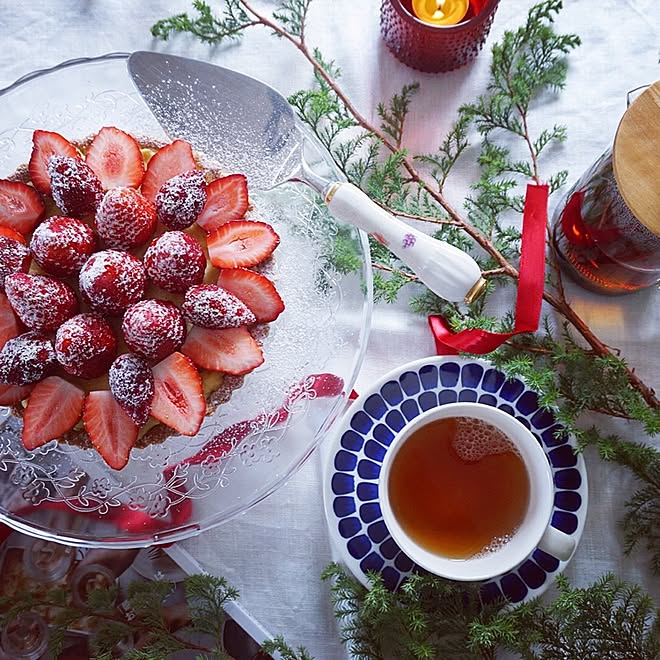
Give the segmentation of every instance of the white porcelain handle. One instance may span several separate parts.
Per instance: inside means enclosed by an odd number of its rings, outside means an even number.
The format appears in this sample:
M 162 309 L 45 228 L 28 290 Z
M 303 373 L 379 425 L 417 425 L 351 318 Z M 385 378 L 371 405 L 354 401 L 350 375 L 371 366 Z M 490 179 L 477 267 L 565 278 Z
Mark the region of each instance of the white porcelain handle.
M 382 209 L 357 187 L 349 183 L 334 184 L 326 197 L 328 208 L 335 217 L 367 232 L 391 250 L 401 261 L 405 263 L 432 292 L 449 301 L 470 301 L 476 298 L 485 283 L 481 276 L 480 268 L 473 258 L 466 253 L 447 243 L 436 239 L 411 227 Z
M 564 533 L 552 526 L 548 525 L 538 545 L 540 549 L 557 558 L 562 561 L 567 561 L 571 556 L 575 548 L 575 539 L 571 536 Z

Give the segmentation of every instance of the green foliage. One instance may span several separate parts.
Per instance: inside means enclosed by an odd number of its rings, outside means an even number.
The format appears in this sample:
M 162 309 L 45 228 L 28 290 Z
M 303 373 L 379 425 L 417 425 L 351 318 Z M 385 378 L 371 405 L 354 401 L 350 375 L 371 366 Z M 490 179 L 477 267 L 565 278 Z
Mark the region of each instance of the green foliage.
M 608 575 L 586 588 L 573 588 L 565 577 L 558 578 L 559 596 L 548 605 L 538 599 L 509 610 L 503 610 L 491 618 L 486 617 L 470 626 L 471 648 L 478 650 L 493 650 L 498 647 L 510 650 L 523 659 L 572 660 L 580 658 L 587 660 L 604 660 L 622 658 L 629 660 L 650 660 L 660 655 L 660 613 L 650 596 L 635 585 L 627 585 Z
M 400 149 L 403 138 L 405 120 L 409 110 L 412 97 L 419 88 L 419 83 L 411 83 L 403 87 L 400 94 L 395 94 L 390 101 L 389 107 L 382 103 L 378 103 L 377 110 L 378 114 L 381 120 L 381 129 L 394 140 L 394 144 Z
M 408 659 L 445 658 L 465 659 L 476 657 L 490 657 L 489 653 L 475 655 L 468 647 L 469 624 L 484 611 L 495 612 L 496 606 L 482 610 L 478 595 L 478 585 L 466 585 L 449 581 L 430 575 L 411 575 L 395 594 L 386 588 L 380 575 L 369 574 L 370 586 L 368 590 L 336 564 L 331 564 L 323 573 L 323 579 L 330 582 L 335 616 L 342 622 L 342 640 L 352 657 L 362 660 L 386 658 Z
M 175 631 L 171 630 L 166 612 L 176 585 L 165 581 L 136 581 L 129 584 L 126 597 L 132 616 L 127 620 L 116 608 L 118 590 L 116 586 L 91 590 L 86 605 L 79 606 L 71 602 L 70 593 L 62 588 L 35 593 L 23 592 L 0 599 L 0 624 L 4 625 L 20 612 L 29 611 L 43 612 L 48 608 L 50 620 L 49 650 L 53 658 L 57 658 L 63 650 L 67 630 L 79 627 L 78 623 L 83 617 L 91 628 L 90 646 L 95 660 L 108 660 L 116 656 L 121 644 L 126 649 L 120 656 L 129 660 L 166 660 L 173 652 L 186 649 L 194 649 L 204 653 L 201 657 L 228 658 L 223 648 L 222 638 L 226 603 L 238 597 L 238 591 L 229 585 L 224 578 L 204 574 L 186 577 L 183 583 L 190 620 Z M 194 644 L 189 640 L 194 633 L 200 633 L 213 640 L 214 648 L 207 648 Z M 299 660 L 307 660 L 304 655 Z
M 300 646 L 296 649 L 295 649 L 288 645 L 282 636 L 277 636 L 272 640 L 268 640 L 262 644 L 263 651 L 270 654 L 279 653 L 283 660 L 313 660 L 313 658 L 304 647 Z
M 186 577 L 184 584 L 186 595 L 190 610 L 192 622 L 192 630 L 210 635 L 218 640 L 222 638 L 222 630 L 225 619 L 224 607 L 227 602 L 238 599 L 239 592 L 228 584 L 224 578 L 207 575 L 195 575 Z
M 521 377 L 532 387 L 540 393 L 542 405 L 555 411 L 557 420 L 580 439 L 583 433 L 575 423 L 582 414 L 591 411 L 638 421 L 643 424 L 646 433 L 653 436 L 660 431 L 660 412 L 646 404 L 642 396 L 630 383 L 627 375 L 625 362 L 620 358 L 610 355 L 599 355 L 585 348 L 575 340 L 566 323 L 559 334 L 546 318 L 541 330 L 534 334 L 519 335 L 488 356 L 492 362 L 511 376 Z
M 362 259 L 356 248 L 356 244 L 353 231 L 350 227 L 342 226 L 337 228 L 337 232 L 333 242 L 331 260 L 334 271 L 345 274 L 357 271 L 362 267 Z
M 342 139 L 348 130 L 356 126 L 356 122 L 342 101 L 317 71 L 316 78 L 318 88 L 313 90 L 300 90 L 289 97 L 289 102 L 301 118 L 311 129 L 326 149 L 333 155 L 336 147 L 342 144 Z M 334 78 L 339 77 L 340 72 L 332 61 L 325 61 L 321 53 L 315 49 L 314 56 L 320 67 L 330 76 Z M 362 133 L 352 137 L 354 148 L 367 139 L 367 135 Z M 345 158 L 341 159 L 340 165 L 345 173 L 351 159 L 349 151 Z
M 516 134 L 525 140 L 529 139 L 526 123 L 527 113 L 534 99 L 547 90 L 556 91 L 564 87 L 567 68 L 565 55 L 580 44 L 580 39 L 575 35 L 556 35 L 551 24 L 562 6 L 561 0 L 547 0 L 534 6 L 529 12 L 526 24 L 514 31 L 506 31 L 501 42 L 492 47 L 491 77 L 487 94 L 479 97 L 475 103 L 464 106 L 461 110 L 473 118 L 479 131 L 485 136 L 496 129 L 501 129 Z M 566 136 L 565 129 L 556 126 L 550 130 L 544 130 L 533 143 L 533 155 L 538 156 L 553 140 L 564 140 Z
M 192 0 L 192 4 L 198 15 L 190 17 L 186 12 L 158 21 L 151 27 L 152 36 L 167 40 L 172 34 L 183 33 L 188 33 L 209 44 L 217 44 L 227 40 L 231 40 L 239 38 L 246 27 L 254 24 L 246 13 L 240 0 L 225 0 L 224 14 L 220 17 L 216 17 L 211 8 L 204 0 Z
M 441 192 L 452 169 L 464 151 L 469 146 L 468 131 L 471 121 L 468 113 L 461 113 L 435 154 L 431 154 L 419 155 L 415 157 L 418 161 L 431 165 L 430 175 L 437 184 L 438 191 Z
M 273 16 L 289 34 L 299 37 L 303 37 L 306 16 L 311 0 L 282 0 L 279 5 L 278 9 L 273 12 Z
M 594 427 L 585 430 L 578 425 L 583 413 L 594 411 L 639 422 L 646 433 L 652 436 L 660 432 L 660 411 L 650 407 L 628 380 L 623 360 L 613 356 L 600 356 L 585 349 L 575 341 L 566 325 L 558 338 L 546 319 L 544 331 L 531 335 L 520 335 L 489 355 L 490 360 L 511 377 L 520 377 L 539 393 L 540 405 L 555 413 L 556 419 L 576 438 L 579 451 L 588 445 L 596 445 L 602 459 L 615 462 L 630 469 L 640 481 L 640 488 L 626 501 L 626 511 L 623 522 L 625 549 L 629 553 L 639 544 L 645 544 L 651 554 L 651 569 L 660 576 L 660 452 L 651 445 L 629 442 L 612 435 L 604 436 Z

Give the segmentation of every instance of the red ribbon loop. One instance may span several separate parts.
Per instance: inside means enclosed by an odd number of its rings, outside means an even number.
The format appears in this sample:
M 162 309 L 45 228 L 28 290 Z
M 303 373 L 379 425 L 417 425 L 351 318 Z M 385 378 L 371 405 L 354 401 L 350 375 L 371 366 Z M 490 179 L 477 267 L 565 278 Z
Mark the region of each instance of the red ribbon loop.
M 513 335 L 528 332 L 534 332 L 538 329 L 544 288 L 547 213 L 549 185 L 535 185 L 529 184 L 527 188 L 524 207 L 518 289 L 516 303 L 514 331 L 505 333 L 499 333 L 478 329 L 467 329 L 456 333 L 452 332 L 444 317 L 434 315 L 427 318 L 435 340 L 436 352 L 440 355 L 453 355 L 463 352 L 483 354 L 493 351 Z

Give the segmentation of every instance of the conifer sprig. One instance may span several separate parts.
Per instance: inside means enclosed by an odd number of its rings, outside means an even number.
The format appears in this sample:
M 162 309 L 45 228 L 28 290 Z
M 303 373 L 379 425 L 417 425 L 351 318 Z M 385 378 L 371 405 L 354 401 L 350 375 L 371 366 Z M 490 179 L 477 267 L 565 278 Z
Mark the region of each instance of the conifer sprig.
M 204 0 L 192 0 L 193 7 L 198 15 L 190 17 L 186 12 L 158 21 L 152 26 L 151 31 L 153 36 L 166 40 L 173 34 L 182 33 L 188 33 L 196 37 L 204 43 L 215 44 L 228 40 L 239 39 L 245 29 L 259 23 L 255 20 L 251 20 L 245 11 L 241 0 L 226 0 L 223 15 L 217 18 L 211 8 Z
M 625 584 L 611 575 L 607 575 L 586 588 L 574 588 L 563 575 L 556 579 L 560 594 L 548 605 L 538 599 L 509 610 L 500 612 L 490 619 L 486 617 L 471 624 L 471 648 L 475 650 L 500 648 L 510 650 L 523 659 L 574 660 L 579 658 L 605 660 L 619 658 L 630 660 L 649 660 L 660 655 L 660 612 L 652 598 L 637 586 Z

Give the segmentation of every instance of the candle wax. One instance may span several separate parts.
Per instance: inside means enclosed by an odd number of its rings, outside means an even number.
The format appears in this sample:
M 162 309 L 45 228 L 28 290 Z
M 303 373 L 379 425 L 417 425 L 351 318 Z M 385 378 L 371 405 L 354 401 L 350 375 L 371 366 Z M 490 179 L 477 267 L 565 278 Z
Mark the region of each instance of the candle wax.
M 453 25 L 462 21 L 467 13 L 469 8 L 469 0 L 413 0 L 411 5 L 416 16 L 421 20 L 432 25 Z

